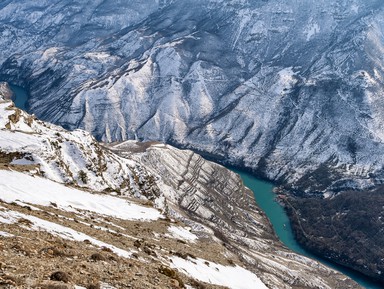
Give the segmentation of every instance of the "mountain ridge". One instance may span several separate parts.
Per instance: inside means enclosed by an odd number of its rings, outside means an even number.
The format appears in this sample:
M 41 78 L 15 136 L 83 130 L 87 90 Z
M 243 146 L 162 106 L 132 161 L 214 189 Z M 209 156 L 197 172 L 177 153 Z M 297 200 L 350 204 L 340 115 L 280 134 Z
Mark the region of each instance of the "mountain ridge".
M 37 7 L 31 7 L 25 2 L 4 1 L 0 7 L 0 15 L 3 26 L 4 50 L 0 59 L 3 79 L 28 87 L 31 96 L 28 102 L 30 110 L 42 119 L 62 125 L 68 129 L 82 128 L 104 141 L 135 139 L 177 143 L 182 146 L 225 157 L 231 164 L 240 164 L 272 180 L 286 184 L 290 188 L 305 193 L 369 188 L 382 183 L 384 177 L 380 157 L 383 148 L 380 128 L 383 122 L 380 113 L 383 104 L 379 97 L 383 87 L 379 51 L 382 44 L 380 36 L 382 29 L 382 5 L 380 1 L 358 1 L 338 3 L 331 1 L 299 2 L 289 6 L 278 0 L 265 2 L 233 1 L 226 3 L 215 1 L 191 3 L 181 0 L 159 3 L 155 2 L 137 1 L 136 5 L 123 3 L 119 12 L 109 1 L 99 1 L 95 4 L 64 5 L 60 2 L 42 3 Z M 316 170 L 325 165 L 326 178 L 318 178 Z M 87 26 L 78 16 L 80 9 L 84 19 L 90 19 L 91 24 Z M 27 19 L 32 26 L 29 31 L 20 19 Z M 17 44 L 16 52 L 7 52 Z M 49 20 L 42 10 L 53 16 Z M 138 10 L 146 12 L 139 15 Z

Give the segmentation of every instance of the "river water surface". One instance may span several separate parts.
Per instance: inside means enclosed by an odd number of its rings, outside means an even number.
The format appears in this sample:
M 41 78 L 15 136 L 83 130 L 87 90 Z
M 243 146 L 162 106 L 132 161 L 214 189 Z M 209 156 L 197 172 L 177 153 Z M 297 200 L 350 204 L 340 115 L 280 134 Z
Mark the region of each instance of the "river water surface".
M 275 200 L 276 195 L 273 191 L 273 185 L 269 183 L 259 180 L 252 175 L 246 172 L 232 168 L 228 168 L 240 175 L 245 185 L 253 191 L 257 204 L 266 214 L 273 226 L 275 232 L 279 239 L 290 249 L 302 255 L 315 259 L 328 266 L 348 276 L 365 288 L 370 289 L 380 289 L 384 288 L 384 285 L 380 284 L 361 274 L 355 271 L 323 259 L 316 256 L 308 252 L 301 247 L 295 239 L 292 230 L 288 216 L 282 206 L 277 202 Z
M 15 104 L 15 106 L 25 111 L 26 111 L 26 106 L 28 98 L 28 94 L 26 90 L 25 89 L 21 87 L 16 85 L 10 84 L 11 90 L 14 92 L 15 96 L 13 99 L 13 101 Z

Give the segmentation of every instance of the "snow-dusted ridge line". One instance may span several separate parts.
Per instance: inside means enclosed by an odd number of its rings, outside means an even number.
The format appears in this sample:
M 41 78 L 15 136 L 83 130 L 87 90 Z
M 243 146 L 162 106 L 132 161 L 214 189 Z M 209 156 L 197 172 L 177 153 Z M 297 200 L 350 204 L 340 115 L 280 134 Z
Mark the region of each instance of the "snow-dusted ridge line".
M 0 182 L 0 200 L 10 203 L 17 200 L 37 205 L 48 206 L 54 203 L 63 210 L 71 211 L 82 210 L 90 211 L 102 215 L 114 217 L 127 220 L 138 220 L 147 221 L 154 220 L 163 217 L 157 209 L 141 206 L 133 203 L 125 199 L 108 195 L 94 194 L 65 186 L 61 184 L 39 177 L 34 177 L 17 172 L 0 170 L 0 179 L 7 181 L 5 182 Z

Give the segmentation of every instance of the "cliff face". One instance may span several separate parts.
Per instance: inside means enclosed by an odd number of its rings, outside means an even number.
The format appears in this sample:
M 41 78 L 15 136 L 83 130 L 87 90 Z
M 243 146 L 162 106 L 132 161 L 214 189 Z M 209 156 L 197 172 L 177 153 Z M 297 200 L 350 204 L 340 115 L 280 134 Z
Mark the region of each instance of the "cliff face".
M 326 189 L 334 191 L 350 188 L 365 188 L 383 182 L 382 157 L 384 150 L 382 128 L 384 120 L 382 113 L 383 71 L 381 53 L 383 46 L 383 5 L 381 0 L 321 1 L 298 0 L 288 3 L 279 0 L 265 1 L 182 1 L 85 1 L 81 2 L 41 1 L 37 3 L 7 0 L 0 3 L 1 44 L 0 61 L 2 78 L 25 86 L 30 90 L 29 108 L 39 117 L 72 129 L 83 128 L 103 141 L 117 141 L 134 138 L 145 140 L 159 140 L 198 150 L 249 168 L 266 177 L 279 181 L 301 192 L 321 192 Z

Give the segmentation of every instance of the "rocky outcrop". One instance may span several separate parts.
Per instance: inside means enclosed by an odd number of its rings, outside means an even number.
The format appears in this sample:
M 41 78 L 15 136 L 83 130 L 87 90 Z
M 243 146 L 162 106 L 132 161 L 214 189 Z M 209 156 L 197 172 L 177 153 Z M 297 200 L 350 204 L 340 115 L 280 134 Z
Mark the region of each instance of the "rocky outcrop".
M 14 94 L 9 85 L 7 82 L 0 82 L 0 95 L 1 95 L 3 99 L 5 99 L 9 100 L 13 98 Z

